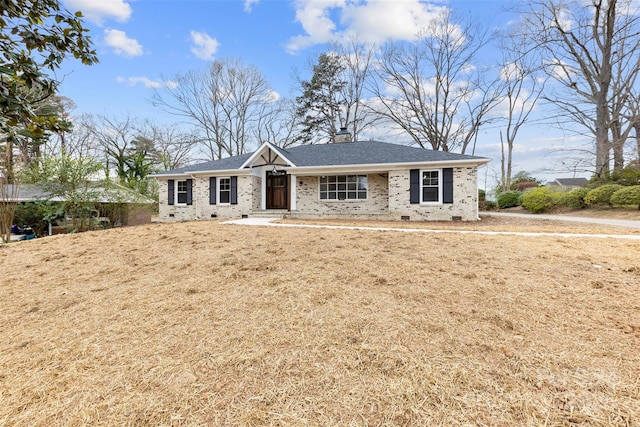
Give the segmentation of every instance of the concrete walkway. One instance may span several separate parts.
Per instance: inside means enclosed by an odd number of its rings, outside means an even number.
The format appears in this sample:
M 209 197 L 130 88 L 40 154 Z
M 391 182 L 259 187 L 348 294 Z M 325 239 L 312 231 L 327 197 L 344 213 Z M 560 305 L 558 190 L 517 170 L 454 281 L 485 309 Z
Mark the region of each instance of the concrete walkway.
M 519 236 L 538 237 L 542 236 L 551 237 L 580 238 L 593 238 L 600 239 L 609 238 L 613 239 L 634 240 L 640 241 L 640 235 L 625 235 L 591 234 L 556 233 L 540 232 L 512 232 L 490 231 L 464 230 L 439 230 L 433 229 L 411 228 L 373 227 L 351 226 L 318 225 L 308 224 L 297 224 L 279 223 L 273 222 L 278 218 L 249 218 L 227 221 L 223 224 L 230 224 L 256 226 L 264 226 L 325 229 L 342 229 L 372 231 L 383 231 L 404 232 L 421 233 L 444 234 L 465 234 L 488 235 L 502 235 Z M 507 214 L 510 215 L 520 215 L 518 214 Z
M 582 217 L 559 215 L 535 214 L 514 213 L 494 212 L 481 212 L 480 216 L 508 217 L 532 219 L 537 220 L 544 220 L 563 221 L 583 223 L 588 223 L 629 228 L 640 230 L 640 221 L 636 220 L 626 220 L 616 219 L 600 218 Z

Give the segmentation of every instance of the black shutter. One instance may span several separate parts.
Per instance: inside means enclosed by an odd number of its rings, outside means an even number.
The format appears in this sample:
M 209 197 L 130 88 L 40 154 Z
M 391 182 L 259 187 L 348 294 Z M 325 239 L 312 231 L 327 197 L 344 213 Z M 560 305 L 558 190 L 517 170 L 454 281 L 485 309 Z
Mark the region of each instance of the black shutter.
M 420 204 L 420 171 L 417 169 L 410 169 L 410 204 Z
M 192 179 L 188 179 L 186 180 L 187 192 L 187 205 L 192 205 L 193 200 L 192 195 L 193 181 Z
M 173 180 L 168 180 L 168 205 L 174 205 L 175 197 L 174 189 L 175 181 Z
M 216 195 L 217 191 L 216 184 L 216 177 L 210 177 L 209 182 L 210 187 L 209 190 L 209 194 L 210 198 L 209 202 L 212 206 L 216 204 Z
M 230 179 L 230 191 L 231 189 L 230 202 L 232 204 L 237 204 L 237 176 L 232 176 Z
M 449 204 L 453 203 L 453 168 L 443 168 L 442 172 L 443 178 L 443 203 Z

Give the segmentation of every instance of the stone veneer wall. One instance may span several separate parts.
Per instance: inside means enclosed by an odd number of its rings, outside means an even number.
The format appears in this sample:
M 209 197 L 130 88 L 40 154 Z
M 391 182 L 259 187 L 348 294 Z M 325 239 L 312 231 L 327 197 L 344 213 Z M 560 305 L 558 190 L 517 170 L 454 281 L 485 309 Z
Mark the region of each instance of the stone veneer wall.
M 262 178 L 258 176 L 252 176 L 252 190 L 253 190 L 252 209 L 254 211 L 259 211 L 261 208 L 261 202 L 262 200 L 261 195 L 262 193 L 261 188 L 262 182 Z
M 164 222 L 175 221 L 182 221 L 200 219 L 212 219 L 212 215 L 216 214 L 214 218 L 237 218 L 250 213 L 254 199 L 252 188 L 253 177 L 249 175 L 238 176 L 237 183 L 237 198 L 238 204 L 234 205 L 209 205 L 209 177 L 198 177 L 194 179 L 192 196 L 193 200 L 193 204 L 189 206 L 168 205 L 167 201 L 168 193 L 168 180 L 161 180 L 159 183 L 159 219 Z M 175 215 L 172 217 L 168 216 L 171 214 Z
M 335 201 L 319 200 L 319 176 L 297 176 L 296 201 L 296 210 L 292 211 L 293 217 L 297 214 L 301 214 L 305 216 L 330 216 L 334 215 L 339 216 L 357 216 L 364 215 L 369 216 L 386 215 L 389 213 L 388 182 L 387 174 L 368 174 L 368 198 L 365 200 L 351 200 Z
M 460 167 L 454 168 L 453 191 L 454 203 L 450 204 L 431 205 L 425 204 L 410 204 L 410 174 L 408 170 L 393 171 L 389 173 L 389 192 L 390 216 L 394 219 L 399 219 L 403 216 L 409 216 L 409 220 L 423 221 L 428 220 L 436 220 L 449 221 L 455 216 L 461 217 L 462 221 L 474 221 L 478 220 L 477 203 L 477 167 Z
M 195 203 L 189 206 L 183 205 L 175 206 L 177 205 L 168 205 L 168 180 L 159 180 L 159 220 L 163 222 L 180 221 L 186 221 L 195 219 L 196 214 L 195 209 Z M 195 188 L 194 190 L 194 197 L 195 195 Z M 173 217 L 169 216 L 173 214 Z
M 293 217 L 332 217 L 373 218 L 398 220 L 407 215 L 411 221 L 438 220 L 450 221 L 455 215 L 465 221 L 477 221 L 477 167 L 472 167 L 454 168 L 454 203 L 437 205 L 409 204 L 409 170 L 392 171 L 387 174 L 368 174 L 368 199 L 351 201 L 320 201 L 319 196 L 319 176 L 297 176 L 296 210 L 291 212 Z M 209 177 L 195 178 L 193 189 L 193 206 L 168 206 L 167 201 L 168 180 L 159 180 L 159 220 L 164 221 L 179 221 L 199 219 L 211 219 L 211 215 L 215 213 L 218 218 L 229 218 L 249 215 L 252 210 L 260 210 L 261 202 L 261 177 L 246 175 L 238 177 L 238 205 L 209 205 Z

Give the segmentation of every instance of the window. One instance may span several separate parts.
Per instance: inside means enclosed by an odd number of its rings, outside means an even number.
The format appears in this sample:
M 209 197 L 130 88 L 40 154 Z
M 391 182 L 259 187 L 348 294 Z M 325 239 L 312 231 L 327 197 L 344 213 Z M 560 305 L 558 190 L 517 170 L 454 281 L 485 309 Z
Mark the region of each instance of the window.
M 321 176 L 319 182 L 319 192 L 321 200 L 352 200 L 367 199 L 368 182 L 366 175 L 339 175 L 337 176 Z
M 187 193 L 188 191 L 187 182 L 186 180 L 184 181 L 177 181 L 176 202 L 178 204 L 187 204 Z
M 231 178 L 218 178 L 218 204 L 230 204 L 231 200 Z
M 193 180 L 191 179 L 182 180 L 178 181 L 178 180 L 169 179 L 167 182 L 167 199 L 168 205 L 192 205 L 192 198 Z
M 422 180 L 421 185 L 421 197 L 422 195 L 421 203 L 440 203 L 441 199 L 441 183 L 440 170 L 424 170 L 421 175 Z

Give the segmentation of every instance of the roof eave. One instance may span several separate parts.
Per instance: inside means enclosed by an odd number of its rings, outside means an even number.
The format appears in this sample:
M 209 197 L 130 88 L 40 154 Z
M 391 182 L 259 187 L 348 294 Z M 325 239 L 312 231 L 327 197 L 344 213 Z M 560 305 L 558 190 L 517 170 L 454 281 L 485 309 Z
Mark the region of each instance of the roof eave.
M 346 171 L 355 172 L 380 172 L 384 171 L 434 167 L 479 166 L 488 163 L 491 159 L 478 157 L 472 159 L 452 160 L 391 163 L 355 164 L 337 165 L 313 166 L 292 166 L 284 168 L 291 174 L 314 173 L 322 173 Z M 252 174 L 252 170 L 244 166 L 247 162 L 244 163 L 242 168 L 234 169 L 191 171 L 178 174 L 154 174 L 149 176 L 158 179 L 172 179 L 187 178 L 191 176 L 201 176 L 248 175 Z
M 397 163 L 358 164 L 325 166 L 303 166 L 288 168 L 285 169 L 291 174 L 303 174 L 307 173 L 312 174 L 334 172 L 382 172 L 400 170 L 451 167 L 480 166 L 489 162 L 489 158 L 476 158 L 474 159 L 437 161 Z
M 209 176 L 234 175 L 248 175 L 252 174 L 251 169 L 237 169 L 210 170 L 194 171 L 190 171 L 181 173 L 163 174 L 152 174 L 148 177 L 159 179 L 171 179 L 188 178 L 188 177 L 205 175 Z

